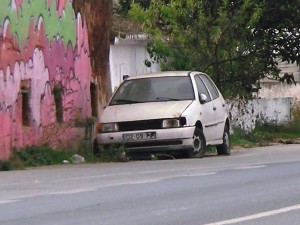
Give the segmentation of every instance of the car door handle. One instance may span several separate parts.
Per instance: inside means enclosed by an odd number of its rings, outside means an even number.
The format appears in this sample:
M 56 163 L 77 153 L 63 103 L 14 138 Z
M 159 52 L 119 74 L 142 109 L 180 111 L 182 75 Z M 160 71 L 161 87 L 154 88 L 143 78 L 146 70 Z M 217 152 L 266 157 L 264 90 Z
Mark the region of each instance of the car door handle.
M 213 107 L 214 112 L 217 108 L 215 107 Z

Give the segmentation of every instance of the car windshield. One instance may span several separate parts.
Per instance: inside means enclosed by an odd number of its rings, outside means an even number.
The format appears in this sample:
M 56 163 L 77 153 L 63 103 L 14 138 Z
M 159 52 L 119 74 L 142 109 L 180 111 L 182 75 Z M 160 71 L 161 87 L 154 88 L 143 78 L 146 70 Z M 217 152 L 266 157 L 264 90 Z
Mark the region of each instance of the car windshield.
M 110 105 L 115 105 L 128 104 L 150 102 L 175 101 L 188 100 L 194 100 L 195 98 L 192 83 L 190 77 L 186 76 L 175 76 L 173 77 L 156 77 L 136 79 L 124 81 L 119 88 L 111 100 Z

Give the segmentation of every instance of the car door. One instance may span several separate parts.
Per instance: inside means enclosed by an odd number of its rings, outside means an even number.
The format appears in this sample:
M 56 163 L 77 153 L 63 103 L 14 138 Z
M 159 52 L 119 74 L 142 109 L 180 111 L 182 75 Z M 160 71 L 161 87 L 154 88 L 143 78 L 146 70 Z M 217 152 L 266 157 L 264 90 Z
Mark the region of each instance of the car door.
M 225 102 L 219 91 L 213 81 L 205 75 L 200 75 L 200 77 L 204 83 L 208 90 L 211 96 L 211 101 L 213 112 L 212 110 L 212 115 L 213 117 L 211 121 L 210 125 L 214 127 L 213 140 L 221 139 L 223 137 L 223 133 L 224 129 L 226 115 Z
M 201 104 L 200 110 L 201 120 L 200 118 L 203 127 L 203 131 L 206 139 L 206 142 L 212 141 L 216 139 L 216 135 L 215 133 L 217 129 L 215 108 L 213 100 L 211 95 L 207 87 L 204 82 L 201 78 L 200 75 L 196 75 L 195 78 L 195 82 L 197 87 L 199 99 L 199 104 Z M 200 98 L 201 94 L 203 94 L 207 97 L 206 101 L 202 103 L 200 102 Z

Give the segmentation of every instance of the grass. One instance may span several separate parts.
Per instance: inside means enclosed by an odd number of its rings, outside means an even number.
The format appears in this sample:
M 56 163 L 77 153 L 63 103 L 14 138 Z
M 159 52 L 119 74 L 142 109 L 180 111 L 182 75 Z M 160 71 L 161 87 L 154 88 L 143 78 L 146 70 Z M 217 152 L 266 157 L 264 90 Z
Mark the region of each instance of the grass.
M 47 146 L 28 146 L 22 149 L 15 149 L 9 159 L 9 160 L 4 161 L 0 161 L 0 171 L 3 170 L 5 171 L 19 169 L 23 169 L 27 167 L 34 167 L 38 166 L 51 165 L 62 164 L 63 160 L 70 160 L 72 155 L 74 155 L 69 152 L 56 151 L 51 148 Z
M 111 162 L 122 161 L 126 161 L 128 160 L 126 156 L 126 152 L 124 147 L 122 144 L 121 146 L 109 145 L 109 147 L 105 148 L 101 145 L 99 145 L 100 150 L 101 154 L 100 155 L 99 160 L 103 162 Z
M 9 159 L 5 161 L 0 160 L 0 171 L 5 171 L 25 169 L 27 167 L 32 167 L 52 165 L 58 165 L 66 163 L 72 163 L 72 156 L 76 153 L 84 157 L 86 162 L 93 163 L 101 161 L 91 153 L 86 151 L 80 150 L 82 151 L 76 152 L 71 150 L 65 151 L 58 151 L 51 148 L 47 146 L 29 146 L 19 149 L 15 149 Z
M 240 146 L 248 148 L 258 146 L 266 146 L 271 144 L 269 143 L 294 143 L 296 139 L 300 139 L 300 126 L 297 128 L 288 124 L 277 125 L 273 124 L 265 123 L 256 124 L 256 128 L 250 132 L 246 132 L 238 128 L 233 128 L 233 133 L 231 136 L 231 142 L 232 146 Z

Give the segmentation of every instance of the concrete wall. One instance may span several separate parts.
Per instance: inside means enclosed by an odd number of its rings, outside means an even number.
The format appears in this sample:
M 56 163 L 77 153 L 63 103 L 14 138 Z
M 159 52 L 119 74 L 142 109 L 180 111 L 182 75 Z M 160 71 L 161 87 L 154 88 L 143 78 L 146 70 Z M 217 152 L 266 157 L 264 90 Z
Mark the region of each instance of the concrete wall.
M 297 100 L 295 101 L 300 101 L 300 82 L 296 82 L 298 83 L 296 85 L 292 84 L 289 85 L 289 84 L 278 82 L 263 82 L 265 83 L 261 83 L 261 85 L 262 89 L 259 92 L 259 97 L 264 98 L 270 99 L 273 98 L 280 98 L 293 97 Z
M 114 45 L 111 45 L 110 56 L 111 85 L 113 92 L 118 85 L 123 81 L 123 76 L 126 75 L 134 76 L 142 74 L 160 71 L 159 65 L 155 63 L 150 67 L 145 66 L 145 60 L 150 60 L 149 54 L 147 52 L 145 48 L 147 41 L 144 36 L 135 35 L 124 39 L 120 38 L 117 38 Z
M 261 99 L 246 100 L 233 100 L 227 103 L 228 105 L 228 110 L 231 122 L 233 126 L 239 127 L 246 131 L 250 131 L 254 129 L 257 121 L 262 121 L 274 123 L 278 124 L 291 121 L 292 117 L 291 112 L 292 109 L 295 105 L 295 99 L 290 97 L 286 98 Z
M 280 62 L 278 66 L 281 71 L 280 74 L 281 78 L 285 73 L 292 74 L 293 74 L 294 78 L 294 79 L 297 84 L 289 84 L 276 81 L 265 78 L 265 79 L 261 80 L 261 87 L 262 87 L 259 91 L 258 96 L 262 98 L 279 98 L 292 97 L 296 98 L 296 101 L 300 101 L 300 86 L 299 88 L 300 82 L 300 68 L 296 63 L 292 64 Z
M 286 73 L 294 75 L 294 79 L 297 84 L 289 84 L 269 79 L 266 78 L 260 81 L 261 87 L 257 95 L 258 99 L 255 99 L 251 101 L 235 100 L 230 102 L 228 107 L 233 125 L 238 126 L 247 131 L 250 131 L 255 128 L 255 124 L 257 120 L 277 123 L 286 122 L 290 121 L 292 116 L 291 112 L 293 108 L 300 103 L 300 67 L 295 64 L 291 64 L 287 63 L 279 62 L 280 76 L 282 76 Z
M 83 119 L 91 114 L 90 97 L 90 76 L 91 72 L 87 32 L 86 26 L 80 15 L 76 15 L 72 7 L 72 0 L 25 0 L 1 0 L 0 15 L 0 159 L 7 159 L 14 147 L 19 148 L 28 145 L 48 144 L 54 147 L 64 146 L 73 142 L 81 135 L 82 131 L 74 128 L 74 120 Z M 60 102 L 55 101 L 53 92 L 55 85 L 59 85 L 61 89 L 61 97 Z M 62 123 L 58 124 L 57 110 L 61 110 Z

